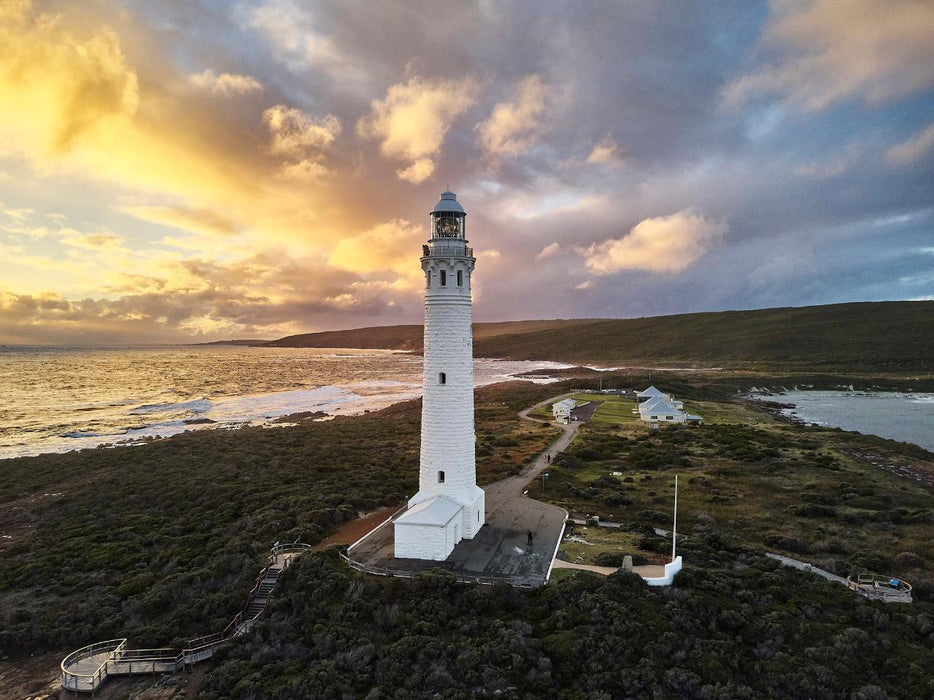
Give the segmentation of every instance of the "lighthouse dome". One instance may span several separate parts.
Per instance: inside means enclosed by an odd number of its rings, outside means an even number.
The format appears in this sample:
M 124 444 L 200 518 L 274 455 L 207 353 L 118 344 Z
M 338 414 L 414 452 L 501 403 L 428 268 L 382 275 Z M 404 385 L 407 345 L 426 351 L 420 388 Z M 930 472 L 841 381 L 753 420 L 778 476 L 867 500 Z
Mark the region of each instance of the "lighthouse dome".
M 432 214 L 439 213 L 455 213 L 464 214 L 466 213 L 462 206 L 456 201 L 456 194 L 450 191 L 445 191 L 441 194 L 441 198 L 430 213 Z

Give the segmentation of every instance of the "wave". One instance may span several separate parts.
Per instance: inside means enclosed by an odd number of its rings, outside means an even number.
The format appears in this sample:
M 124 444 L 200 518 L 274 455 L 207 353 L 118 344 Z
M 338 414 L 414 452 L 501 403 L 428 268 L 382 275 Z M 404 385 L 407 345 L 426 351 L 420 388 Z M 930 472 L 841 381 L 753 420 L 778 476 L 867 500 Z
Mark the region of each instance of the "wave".
M 158 413 L 184 411 L 189 411 L 193 413 L 204 413 L 210 410 L 214 404 L 209 400 L 204 398 L 189 401 L 174 403 L 144 404 L 130 411 L 130 415 L 146 415 Z

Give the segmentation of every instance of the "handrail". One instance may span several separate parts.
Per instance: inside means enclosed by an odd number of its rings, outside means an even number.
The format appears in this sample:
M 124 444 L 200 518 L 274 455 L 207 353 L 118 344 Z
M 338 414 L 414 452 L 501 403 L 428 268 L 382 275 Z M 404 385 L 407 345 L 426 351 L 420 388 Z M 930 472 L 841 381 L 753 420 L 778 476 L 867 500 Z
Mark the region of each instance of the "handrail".
M 494 585 L 498 583 L 507 583 L 515 587 L 524 588 L 534 588 L 545 583 L 544 577 L 538 584 L 528 577 L 514 576 L 491 576 L 471 575 L 449 571 L 458 583 L 475 583 L 481 585 Z M 365 573 L 382 576 L 406 578 L 417 578 L 426 572 L 415 572 L 369 565 L 354 560 L 341 551 L 340 556 L 347 565 L 356 570 Z
M 61 685 L 66 690 L 95 692 L 107 677 L 109 666 L 112 674 L 131 673 L 153 673 L 157 671 L 176 670 L 210 657 L 214 648 L 236 636 L 261 615 L 266 605 L 250 620 L 244 620 L 244 615 L 270 568 L 281 554 L 296 554 L 311 550 L 311 545 L 296 542 L 272 547 L 273 554 L 268 559 L 247 599 L 246 604 L 222 631 L 188 640 L 183 648 L 126 649 L 127 639 L 123 638 L 98 642 L 71 652 L 61 662 Z M 76 673 L 68 669 L 82 660 L 105 652 L 108 656 L 93 673 Z M 294 557 L 286 557 L 282 563 L 282 570 L 286 569 Z
M 61 663 L 61 681 L 64 688 L 74 690 L 85 690 L 79 686 L 83 678 L 89 685 L 88 690 L 95 691 L 106 677 L 106 668 L 113 655 L 124 648 L 127 642 L 126 638 L 98 642 L 79 649 L 66 656 Z M 67 669 L 82 660 L 103 652 L 109 653 L 109 655 L 92 674 L 80 674 Z

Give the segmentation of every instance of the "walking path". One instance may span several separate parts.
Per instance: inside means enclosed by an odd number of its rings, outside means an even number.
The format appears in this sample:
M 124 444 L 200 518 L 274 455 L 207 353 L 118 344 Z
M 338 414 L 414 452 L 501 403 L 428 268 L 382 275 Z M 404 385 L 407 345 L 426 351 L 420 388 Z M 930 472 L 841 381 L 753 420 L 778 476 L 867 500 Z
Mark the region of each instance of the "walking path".
M 95 693 L 109 676 L 139 674 L 172 673 L 212 657 L 221 644 L 248 632 L 266 607 L 280 574 L 299 555 L 310 550 L 309 545 L 296 543 L 291 545 L 277 545 L 260 573 L 243 609 L 223 631 L 188 641 L 183 649 L 164 648 L 160 649 L 127 649 L 127 639 L 116 639 L 96 643 L 72 652 L 61 663 L 61 685 L 66 690 Z
M 786 566 L 813 573 L 826 579 L 847 586 L 848 584 L 847 579 L 841 577 L 813 566 L 807 563 L 781 555 L 769 552 L 766 552 L 766 556 L 776 560 Z

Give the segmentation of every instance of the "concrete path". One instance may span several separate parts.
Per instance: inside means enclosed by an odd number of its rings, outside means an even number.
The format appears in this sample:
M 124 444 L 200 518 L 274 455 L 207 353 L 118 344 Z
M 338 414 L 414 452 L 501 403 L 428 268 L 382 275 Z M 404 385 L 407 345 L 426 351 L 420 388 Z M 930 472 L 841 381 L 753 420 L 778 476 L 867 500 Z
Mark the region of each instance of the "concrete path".
M 831 581 L 847 586 L 848 583 L 846 579 L 821 569 L 814 567 L 810 564 L 778 554 L 766 552 L 766 556 L 776 560 L 786 566 L 813 573 Z
M 604 575 L 608 575 L 618 570 L 616 567 L 607 567 L 591 565 L 579 564 L 556 559 L 552 568 L 559 569 L 568 569 L 589 571 Z

